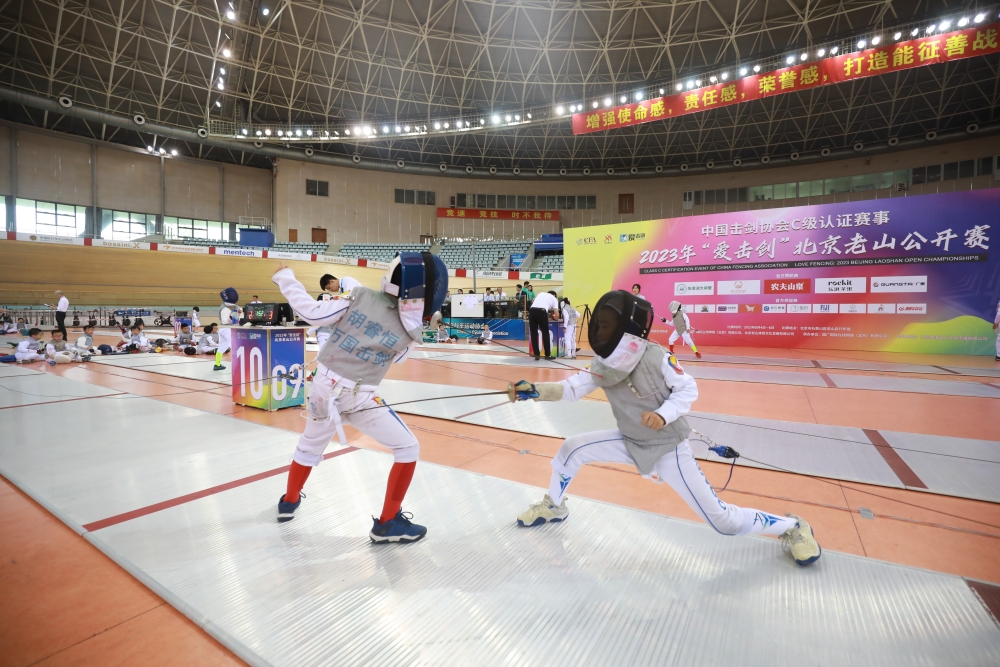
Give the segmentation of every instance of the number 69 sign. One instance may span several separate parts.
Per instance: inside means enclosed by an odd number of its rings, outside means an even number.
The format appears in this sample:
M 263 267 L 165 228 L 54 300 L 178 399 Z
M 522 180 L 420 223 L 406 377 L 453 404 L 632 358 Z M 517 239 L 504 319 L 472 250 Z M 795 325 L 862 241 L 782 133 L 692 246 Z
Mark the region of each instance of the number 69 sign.
M 304 404 L 304 370 L 305 330 L 280 327 L 232 327 L 232 395 L 234 403 L 271 411 Z

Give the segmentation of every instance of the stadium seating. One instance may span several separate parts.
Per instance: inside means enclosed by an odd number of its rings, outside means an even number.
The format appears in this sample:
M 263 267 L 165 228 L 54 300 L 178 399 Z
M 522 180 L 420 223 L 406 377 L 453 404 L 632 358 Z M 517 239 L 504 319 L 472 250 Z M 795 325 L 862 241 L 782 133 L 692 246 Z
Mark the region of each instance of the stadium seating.
M 401 251 L 430 251 L 430 246 L 426 244 L 381 244 L 359 243 L 347 243 L 342 246 L 337 254 L 344 257 L 361 258 L 372 261 L 389 262 Z
M 564 262 L 564 255 L 560 254 L 556 255 L 546 255 L 540 258 L 534 269 L 549 272 L 563 272 Z
M 204 246 L 225 247 L 237 248 L 244 247 L 252 249 L 264 249 L 280 251 L 313 254 L 322 254 L 326 252 L 329 244 L 323 243 L 287 242 L 277 241 L 272 248 L 260 248 L 256 246 L 242 246 L 239 242 L 226 240 L 196 239 L 198 238 L 171 239 L 173 243 L 182 243 L 186 245 Z
M 510 241 L 508 242 L 484 242 L 475 244 L 475 268 L 486 269 L 495 267 L 497 263 L 511 253 L 527 253 L 532 245 L 532 241 Z M 449 268 L 473 268 L 473 246 L 470 242 L 459 244 L 445 244 L 439 252 L 442 259 Z

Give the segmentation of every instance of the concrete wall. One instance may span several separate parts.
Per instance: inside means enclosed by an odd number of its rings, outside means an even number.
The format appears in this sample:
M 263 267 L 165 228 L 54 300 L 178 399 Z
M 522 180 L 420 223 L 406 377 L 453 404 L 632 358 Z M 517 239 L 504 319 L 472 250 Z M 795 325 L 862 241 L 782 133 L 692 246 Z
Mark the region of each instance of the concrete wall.
M 68 141 L 60 137 L 26 131 L 17 131 L 18 196 L 31 199 L 40 199 L 62 203 L 86 206 L 92 205 L 92 153 L 90 145 L 80 142 Z
M 98 207 L 106 209 L 157 214 L 161 212 L 160 171 L 160 158 L 142 153 L 122 150 L 100 145 L 97 150 L 97 173 Z M 41 195 L 39 199 L 47 199 Z

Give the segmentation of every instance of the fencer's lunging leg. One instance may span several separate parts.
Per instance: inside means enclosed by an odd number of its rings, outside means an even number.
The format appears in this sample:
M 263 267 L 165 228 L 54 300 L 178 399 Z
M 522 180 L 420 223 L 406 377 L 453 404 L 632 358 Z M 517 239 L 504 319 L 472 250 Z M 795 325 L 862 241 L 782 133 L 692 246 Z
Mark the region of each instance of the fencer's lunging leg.
M 702 519 L 721 534 L 737 536 L 759 534 L 779 536 L 797 525 L 796 518 L 780 517 L 755 509 L 745 508 L 726 503 L 719 498 L 698 465 L 688 442 L 684 441 L 673 451 L 664 456 L 657 464 L 655 472 L 659 479 L 669 484 Z

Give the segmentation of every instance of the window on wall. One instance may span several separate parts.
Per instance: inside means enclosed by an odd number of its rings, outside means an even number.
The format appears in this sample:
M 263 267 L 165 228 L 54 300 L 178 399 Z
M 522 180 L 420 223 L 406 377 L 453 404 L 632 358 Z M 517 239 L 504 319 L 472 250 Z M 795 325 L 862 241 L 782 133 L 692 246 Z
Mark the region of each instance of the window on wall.
M 394 203 L 401 204 L 436 205 L 436 193 L 431 191 L 412 190 L 400 189 L 395 189 L 395 194 Z
M 523 209 L 534 210 L 553 210 L 596 209 L 596 196 L 592 195 L 520 195 L 469 193 L 457 193 L 455 197 L 455 205 L 460 208 L 471 208 L 513 210 Z
M 56 236 L 81 236 L 85 233 L 86 225 L 86 207 L 45 202 L 18 198 L 16 202 L 16 231 L 23 233 L 40 234 Z
M 306 195 L 328 197 L 329 195 L 329 185 L 328 181 L 311 180 L 307 178 L 306 183 Z
M 102 213 L 102 238 L 113 240 L 132 240 L 155 233 L 156 223 L 156 215 L 130 212 L 109 210 L 105 209 Z
M 229 240 L 229 223 L 167 216 L 164 219 L 164 235 L 168 238 L 183 238 L 217 240 Z

